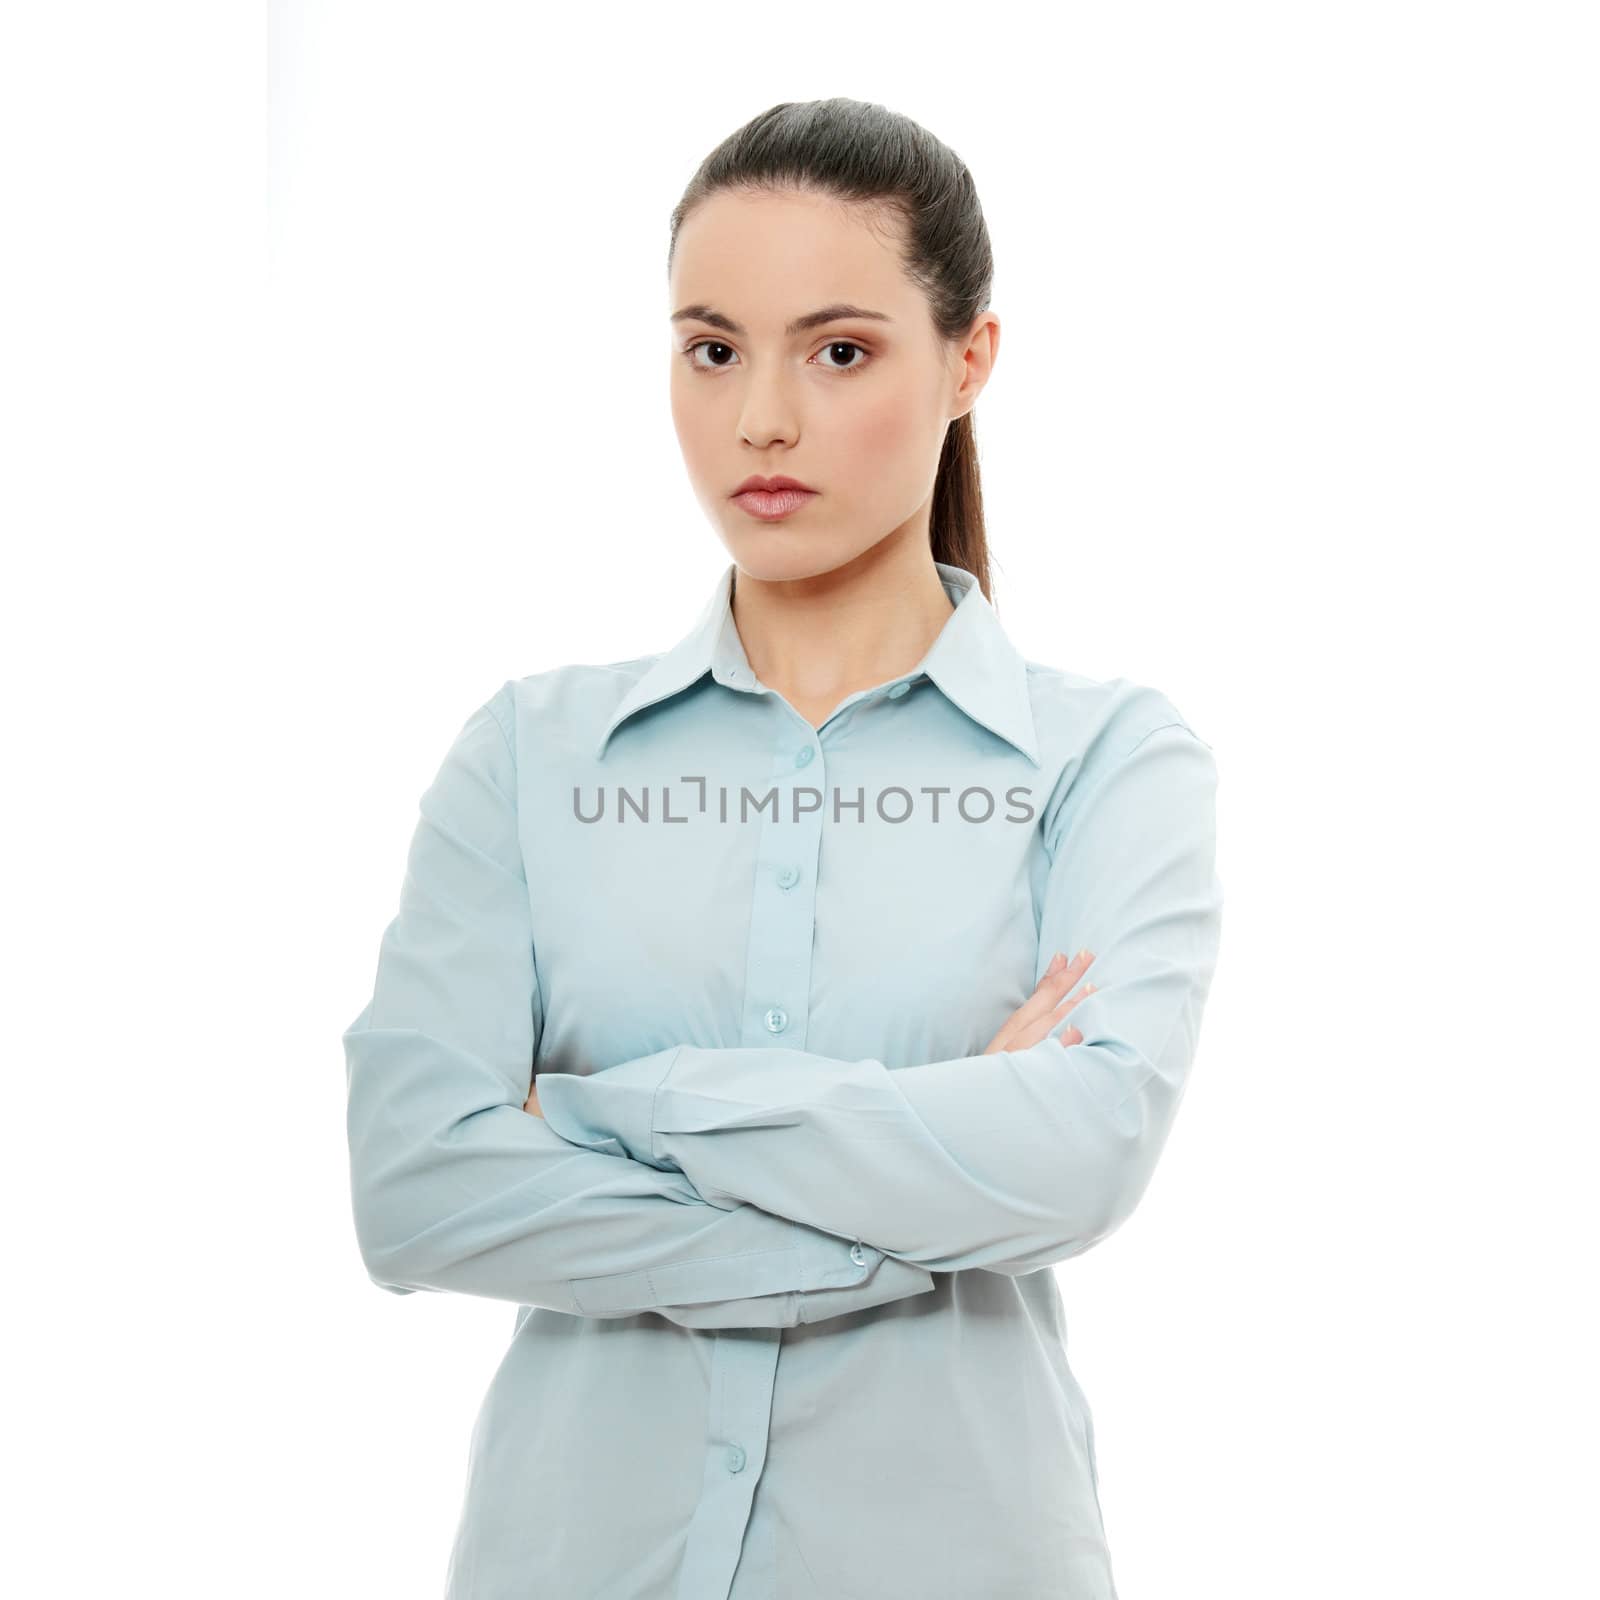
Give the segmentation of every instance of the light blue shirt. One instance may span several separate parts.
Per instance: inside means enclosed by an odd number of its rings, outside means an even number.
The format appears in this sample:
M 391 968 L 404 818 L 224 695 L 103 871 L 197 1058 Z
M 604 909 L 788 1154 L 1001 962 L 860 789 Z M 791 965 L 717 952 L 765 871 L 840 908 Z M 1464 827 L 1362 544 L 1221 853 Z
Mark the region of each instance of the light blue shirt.
M 467 720 L 422 799 L 397 913 L 383 934 L 373 997 L 344 1034 L 354 1226 L 367 1273 L 386 1290 L 470 1293 L 518 1305 L 513 1337 L 482 1402 L 446 1588 L 454 1600 L 1115 1600 L 1088 1403 L 1068 1364 L 1056 1266 L 1105 1239 L 1130 1215 L 1149 1181 L 1184 1091 L 1220 943 L 1213 753 L 1160 692 L 1124 679 L 1098 681 L 1022 658 L 970 572 L 940 563 L 952 614 L 916 668 L 849 696 L 816 728 L 754 675 L 732 618 L 730 564 L 690 633 L 666 653 L 611 664 L 562 666 L 508 682 Z M 1038 1044 L 984 1053 L 1052 959 L 1089 949 L 1093 990 Z M 524 1110 L 535 1066 L 543 1118 Z

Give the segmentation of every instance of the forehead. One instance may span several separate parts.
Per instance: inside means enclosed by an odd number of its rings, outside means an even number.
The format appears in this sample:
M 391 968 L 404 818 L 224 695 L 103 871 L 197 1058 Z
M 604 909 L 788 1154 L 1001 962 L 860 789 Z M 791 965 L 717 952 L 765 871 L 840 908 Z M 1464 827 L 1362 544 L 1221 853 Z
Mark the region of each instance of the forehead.
M 787 318 L 826 302 L 847 301 L 878 308 L 898 317 L 911 303 L 915 290 L 901 266 L 897 224 L 882 209 L 813 194 L 745 194 L 721 191 L 700 204 L 684 222 L 678 236 L 670 280 L 673 305 L 695 302 L 713 305 L 755 330 L 778 332 Z

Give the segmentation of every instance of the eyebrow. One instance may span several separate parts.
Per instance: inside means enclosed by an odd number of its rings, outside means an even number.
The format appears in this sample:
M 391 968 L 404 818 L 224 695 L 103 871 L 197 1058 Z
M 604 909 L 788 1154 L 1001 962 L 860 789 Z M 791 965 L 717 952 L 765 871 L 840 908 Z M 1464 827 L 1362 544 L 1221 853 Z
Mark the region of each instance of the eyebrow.
M 830 322 L 855 319 L 875 320 L 890 323 L 895 319 L 882 312 L 860 307 L 847 303 L 835 303 L 796 318 L 786 325 L 785 336 L 792 336 Z M 674 323 L 686 320 L 700 321 L 736 336 L 742 336 L 747 332 L 741 325 L 706 304 L 694 303 L 673 312 L 669 320 Z

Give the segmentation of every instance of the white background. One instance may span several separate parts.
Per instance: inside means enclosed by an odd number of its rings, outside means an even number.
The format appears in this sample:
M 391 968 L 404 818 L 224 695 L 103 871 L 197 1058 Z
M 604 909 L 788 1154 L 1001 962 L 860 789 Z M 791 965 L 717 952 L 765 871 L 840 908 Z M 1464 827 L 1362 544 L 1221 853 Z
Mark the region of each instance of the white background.
M 701 156 L 773 101 L 843 94 L 904 110 L 957 149 L 976 175 L 996 253 L 1002 355 L 976 413 L 1000 619 L 1031 659 L 1159 686 L 1218 754 L 1225 944 L 1184 1109 L 1144 1203 L 1117 1236 L 1060 1268 L 1072 1362 L 1094 1409 L 1106 1522 L 1122 1599 L 1595 1595 L 1596 808 L 1597 63 L 1590 8 L 1533 3 L 569 9 L 390 2 L 247 6 L 8 7 L 0 39 L 7 744 L 7 1449 L 12 1477 L 0 1588 L 15 1594 L 438 1596 L 463 1488 L 469 1425 L 516 1315 L 509 1303 L 381 1293 L 363 1274 L 350 1221 L 340 1032 L 365 1002 L 421 793 L 463 719 L 509 676 L 666 649 L 694 621 L 726 556 L 691 495 L 667 411 L 666 220 Z

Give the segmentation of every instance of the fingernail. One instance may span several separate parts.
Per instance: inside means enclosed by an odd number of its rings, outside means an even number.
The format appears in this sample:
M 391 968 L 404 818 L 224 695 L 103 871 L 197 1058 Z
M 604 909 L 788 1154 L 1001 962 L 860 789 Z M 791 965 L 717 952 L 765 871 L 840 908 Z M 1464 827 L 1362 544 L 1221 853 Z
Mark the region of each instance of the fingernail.
M 1052 974 L 1062 969 L 1065 963 L 1065 958 L 1062 952 L 1057 951 L 1054 955 L 1049 965 L 1046 970 L 1047 975 Z

